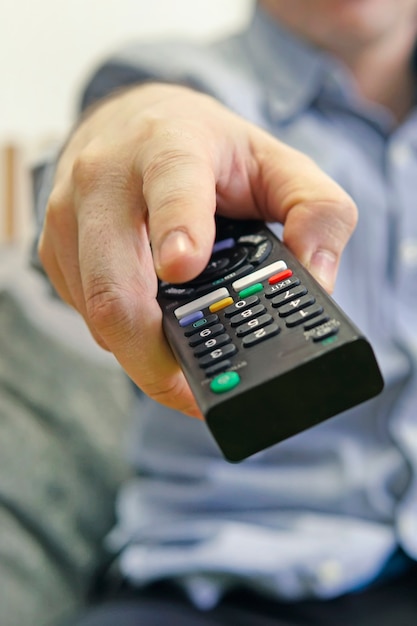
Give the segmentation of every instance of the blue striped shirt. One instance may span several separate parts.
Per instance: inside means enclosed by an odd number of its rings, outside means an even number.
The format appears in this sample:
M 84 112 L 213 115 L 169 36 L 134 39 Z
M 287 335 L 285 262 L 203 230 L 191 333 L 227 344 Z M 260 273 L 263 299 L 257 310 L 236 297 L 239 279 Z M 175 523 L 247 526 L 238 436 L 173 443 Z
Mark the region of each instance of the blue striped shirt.
M 131 45 L 108 61 L 94 76 L 84 96 L 84 106 L 119 86 L 149 79 L 183 82 L 214 95 L 233 110 L 310 156 L 351 194 L 359 207 L 359 223 L 343 257 L 334 297 L 371 340 L 387 385 L 381 396 L 234 466 L 224 461 L 204 424 L 157 405 L 138 391 L 135 424 L 128 451 L 139 474 L 121 489 L 117 504 L 118 523 L 108 540 L 114 550 L 123 546 L 120 563 L 124 574 L 136 585 L 163 578 L 174 577 L 200 606 L 211 606 L 228 587 L 244 583 L 266 594 L 292 600 L 309 596 L 332 597 L 373 581 L 399 547 L 413 559 L 417 556 L 417 214 L 417 118 L 415 109 L 399 127 L 387 110 L 364 100 L 357 92 L 351 76 L 335 59 L 299 40 L 267 19 L 261 11 L 256 11 L 246 31 L 222 41 L 204 45 L 182 42 Z

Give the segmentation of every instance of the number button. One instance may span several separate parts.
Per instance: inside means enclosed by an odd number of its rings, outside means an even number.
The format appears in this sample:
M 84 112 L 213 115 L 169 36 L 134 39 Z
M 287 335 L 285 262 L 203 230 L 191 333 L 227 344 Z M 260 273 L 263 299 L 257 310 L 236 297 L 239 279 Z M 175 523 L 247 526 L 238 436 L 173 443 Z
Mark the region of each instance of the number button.
M 205 369 L 205 368 L 209 367 L 217 361 L 220 361 L 224 359 L 227 359 L 232 356 L 237 352 L 237 347 L 233 344 L 229 344 L 221 348 L 218 348 L 206 355 L 200 358 L 198 362 L 201 368 Z
M 268 314 L 264 314 L 259 317 L 251 319 L 246 323 L 238 327 L 235 334 L 239 337 L 243 337 L 252 332 L 257 328 L 261 328 L 270 324 L 273 322 L 272 316 Z
M 232 327 L 236 327 L 246 322 L 251 318 L 256 317 L 260 315 L 266 311 L 265 306 L 260 304 L 245 310 L 238 314 L 233 316 L 230 321 Z
M 276 308 L 284 305 L 289 302 L 306 294 L 308 289 L 301 285 L 295 288 L 286 290 L 278 296 L 274 297 L 271 301 L 272 306 Z
M 231 337 L 225 333 L 215 338 L 211 338 L 198 347 L 194 352 L 194 355 L 198 358 L 206 354 L 211 351 L 215 348 L 221 347 L 231 342 Z
M 238 313 L 246 310 L 254 305 L 259 303 L 259 296 L 252 296 L 245 299 L 241 299 L 235 302 L 232 306 L 228 307 L 224 310 L 226 317 L 232 317 Z
M 271 337 L 276 335 L 280 332 L 280 328 L 277 324 L 273 324 L 266 327 L 258 329 L 253 333 L 243 338 L 242 344 L 245 348 L 250 347 L 259 343 Z
M 313 318 L 322 314 L 323 310 L 322 306 L 317 306 L 313 308 L 307 308 L 307 310 L 301 310 L 287 317 L 285 321 L 287 327 L 291 328 L 299 325 Z
M 280 317 L 286 317 L 300 310 L 308 307 L 312 305 L 315 301 L 314 297 L 310 296 L 303 296 L 303 297 L 295 299 L 285 305 L 280 307 L 278 312 Z
M 205 328 L 196 334 L 192 336 L 189 340 L 189 344 L 192 348 L 206 341 L 210 338 L 215 337 L 219 335 L 225 331 L 224 326 L 219 323 L 211 327 Z

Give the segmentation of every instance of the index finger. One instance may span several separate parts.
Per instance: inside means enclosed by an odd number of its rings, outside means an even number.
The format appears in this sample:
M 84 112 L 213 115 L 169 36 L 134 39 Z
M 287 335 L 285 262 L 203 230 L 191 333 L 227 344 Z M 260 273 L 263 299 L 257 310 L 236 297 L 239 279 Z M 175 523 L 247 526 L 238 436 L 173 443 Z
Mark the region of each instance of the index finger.
M 90 324 L 101 337 L 130 377 L 147 394 L 160 402 L 190 415 L 201 416 L 189 387 L 165 339 L 162 328 L 162 314 L 156 299 L 157 283 L 149 241 L 145 216 L 146 210 L 140 190 L 140 181 L 135 181 L 136 193 L 132 193 L 132 187 L 124 175 L 113 163 L 106 171 L 101 157 L 95 167 L 87 168 L 88 188 L 84 188 L 78 203 L 79 260 L 86 312 Z

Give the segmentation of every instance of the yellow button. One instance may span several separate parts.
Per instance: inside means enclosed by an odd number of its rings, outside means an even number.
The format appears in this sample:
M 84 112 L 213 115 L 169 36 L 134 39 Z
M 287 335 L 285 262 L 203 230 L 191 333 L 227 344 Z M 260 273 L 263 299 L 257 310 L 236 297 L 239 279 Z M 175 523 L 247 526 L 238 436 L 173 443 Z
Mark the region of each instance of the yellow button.
M 210 312 L 214 313 L 228 306 L 234 302 L 233 298 L 231 297 L 227 297 L 212 304 L 209 308 Z

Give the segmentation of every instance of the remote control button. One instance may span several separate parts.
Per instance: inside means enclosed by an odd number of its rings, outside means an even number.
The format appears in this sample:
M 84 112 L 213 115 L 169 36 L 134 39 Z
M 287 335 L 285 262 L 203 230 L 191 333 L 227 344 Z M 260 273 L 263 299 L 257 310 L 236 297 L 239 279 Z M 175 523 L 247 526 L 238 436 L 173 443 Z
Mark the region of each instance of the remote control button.
M 332 319 L 315 328 L 305 332 L 306 339 L 311 339 L 315 342 L 322 341 L 332 336 L 337 334 L 339 331 L 340 323 L 337 319 Z
M 250 347 L 259 343 L 271 337 L 276 335 L 280 332 L 280 328 L 277 324 L 273 324 L 266 327 L 260 328 L 253 333 L 247 336 L 242 340 L 242 344 L 245 348 Z
M 287 289 L 294 287 L 300 284 L 300 280 L 294 276 L 284 280 L 274 285 L 267 289 L 266 288 L 265 295 L 267 299 L 272 298 L 279 294 Z
M 310 322 L 304 325 L 304 330 L 307 331 L 312 329 L 326 322 L 330 319 L 327 315 L 323 317 L 317 317 Z
M 286 262 L 280 260 L 253 272 L 249 275 L 239 279 L 231 284 L 235 291 L 238 292 L 256 283 L 267 279 L 271 276 L 287 268 Z
M 232 327 L 236 327 L 246 322 L 251 318 L 256 317 L 260 315 L 266 311 L 265 305 L 259 304 L 236 315 L 231 318 L 230 322 Z
M 253 265 L 258 265 L 265 261 L 269 256 L 272 250 L 272 243 L 268 240 L 266 240 L 258 245 L 258 246 L 254 252 L 250 254 L 248 259 L 250 263 L 255 264 Z
M 250 264 L 245 264 L 245 265 L 235 270 L 217 278 L 211 282 L 204 283 L 192 288 L 192 294 L 196 297 L 207 293 L 218 287 L 225 286 L 231 283 L 238 278 L 246 275 L 250 273 L 254 270 L 254 266 Z
M 231 343 L 231 338 L 228 334 L 224 333 L 216 337 L 211 338 L 206 341 L 201 345 L 194 351 L 194 356 L 199 358 L 216 348 L 218 348 Z
M 192 313 L 201 309 L 208 307 L 215 302 L 224 298 L 230 295 L 227 288 L 223 287 L 198 298 L 183 305 L 175 309 L 174 313 L 178 320 L 179 320 Z
M 191 336 L 198 332 L 202 327 L 206 327 L 211 326 L 216 323 L 219 319 L 217 315 L 213 314 L 205 317 L 193 323 L 188 327 L 184 328 L 184 335 L 187 337 Z
M 229 391 L 234 388 L 239 384 L 241 380 L 239 374 L 233 371 L 225 372 L 221 374 L 211 381 L 210 385 L 210 389 L 215 393 L 223 393 Z
M 192 296 L 194 293 L 194 289 L 191 287 L 178 287 L 170 284 L 161 285 L 161 290 L 164 295 L 168 297 L 173 299 L 180 298 L 184 298 Z
M 203 311 L 196 311 L 184 317 L 179 321 L 179 326 L 184 327 L 190 325 L 190 324 L 203 318 L 204 316 Z
M 229 296 L 229 297 L 223 299 L 216 302 L 211 305 L 210 305 L 209 309 L 211 313 L 215 313 L 227 307 L 231 304 L 233 303 L 233 298 Z
M 324 341 L 336 335 L 339 331 L 339 329 L 329 329 L 326 331 L 319 335 L 313 337 L 313 341 L 315 342 L 319 342 Z
M 291 269 L 287 269 L 283 271 L 270 277 L 267 282 L 271 285 L 273 285 L 291 277 L 293 273 Z
M 314 308 L 309 308 L 306 310 L 301 310 L 287 317 L 285 321 L 287 327 L 291 328 L 299 325 L 313 318 L 322 314 L 323 310 L 322 306 L 318 306 Z
M 210 288 L 217 287 L 223 285 L 229 284 L 240 277 L 248 274 L 253 271 L 254 267 L 252 264 L 245 264 L 245 265 L 215 280 L 209 285 L 203 286 L 205 287 L 210 286 Z M 198 293 L 203 287 L 201 287 L 197 289 Z
M 307 295 L 293 300 L 286 305 L 281 307 L 278 312 L 280 317 L 286 317 L 297 311 L 299 311 L 304 308 L 311 306 L 315 301 L 314 297 Z
M 223 347 L 218 348 L 211 352 L 207 355 L 199 359 L 198 362 L 201 368 L 206 368 L 212 365 L 215 361 L 219 361 L 228 358 L 232 356 L 237 352 L 237 347 L 233 344 L 229 344 Z
M 307 290 L 302 284 L 292 289 L 283 292 L 279 295 L 273 298 L 271 301 L 272 307 L 276 308 L 280 307 L 289 302 L 306 294 Z
M 195 285 L 206 284 L 214 280 L 235 270 L 246 262 L 248 255 L 248 250 L 242 246 L 240 247 L 235 247 L 217 252 L 212 255 L 208 264 L 201 274 L 200 274 L 187 284 Z
M 248 235 L 243 235 L 239 237 L 238 242 L 241 245 L 258 246 L 262 243 L 267 240 L 267 236 L 260 234 L 246 234 Z
M 246 299 L 239 300 L 231 306 L 227 307 L 224 312 L 227 317 L 232 317 L 236 314 L 242 311 L 247 309 L 252 306 L 259 303 L 259 296 L 251 296 Z
M 228 249 L 233 248 L 235 245 L 235 239 L 233 238 L 229 238 L 216 242 L 215 243 L 212 250 L 212 254 L 216 254 L 218 252 Z
M 190 347 L 194 347 L 202 343 L 210 338 L 215 337 L 223 333 L 225 329 L 223 325 L 219 323 L 211 327 L 207 327 L 203 329 L 199 332 L 191 336 L 189 343 Z
M 264 287 L 263 287 L 262 283 L 257 283 L 239 292 L 239 298 L 243 299 L 256 293 L 263 291 Z
M 232 366 L 232 362 L 230 360 L 226 359 L 216 363 L 213 365 L 205 369 L 205 373 L 207 377 L 215 376 L 215 375 L 228 369 Z
M 273 322 L 273 317 L 268 314 L 264 314 L 259 317 L 253 318 L 248 322 L 238 327 L 236 331 L 236 336 L 243 337 L 252 332 L 257 328 L 260 328 L 270 324 Z

